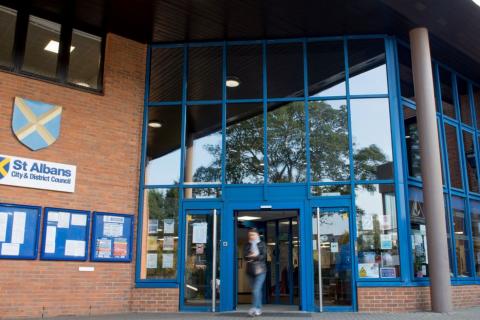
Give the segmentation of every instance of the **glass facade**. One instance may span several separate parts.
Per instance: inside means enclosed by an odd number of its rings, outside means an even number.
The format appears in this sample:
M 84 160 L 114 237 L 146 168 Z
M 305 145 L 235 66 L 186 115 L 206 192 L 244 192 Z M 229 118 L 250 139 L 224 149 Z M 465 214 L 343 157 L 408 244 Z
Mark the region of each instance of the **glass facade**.
M 178 227 L 179 244 L 184 243 L 187 208 L 223 205 L 227 207 L 243 203 L 288 203 L 292 199 L 300 200 L 311 209 L 328 202 L 345 204 L 351 220 L 347 235 L 336 243 L 322 240 L 321 247 L 331 250 L 330 257 L 336 254 L 338 242 L 348 249 L 354 285 L 365 282 L 386 281 L 400 284 L 415 281 L 428 281 L 429 271 L 427 232 L 423 203 L 421 159 L 412 72 L 409 49 L 397 43 L 391 38 L 342 38 L 275 40 L 201 43 L 151 46 L 148 106 L 146 115 L 144 179 L 141 190 L 175 190 L 177 205 L 175 219 L 185 225 Z M 480 90 L 452 70 L 434 63 L 434 76 L 437 104 L 438 135 L 440 144 L 450 269 L 453 280 L 470 280 L 479 274 L 480 249 L 478 161 Z M 159 272 L 146 280 L 182 282 Z M 311 244 L 311 234 L 299 234 L 298 246 Z M 300 213 L 298 223 L 308 230 L 315 227 Z M 313 247 L 311 252 L 314 269 L 319 256 Z M 300 273 L 313 266 L 298 267 Z M 311 287 L 312 298 L 320 296 Z M 181 250 L 177 253 L 180 263 L 183 259 Z M 398 56 L 398 69 L 393 59 Z M 407 183 L 398 183 L 402 176 Z
M 478 91 L 474 84 L 452 70 L 434 61 L 433 72 L 435 87 L 438 130 L 443 171 L 443 179 L 449 260 L 452 280 L 460 282 L 479 278 L 479 254 L 480 242 L 478 236 L 478 202 L 480 198 L 478 163 L 480 101 Z M 423 212 L 423 201 L 420 162 L 420 153 L 416 120 L 415 101 L 412 97 L 412 85 L 411 63 L 409 59 L 409 49 L 402 45 L 398 45 L 399 69 L 403 109 L 404 147 L 408 170 L 405 175 L 408 179 L 410 233 L 412 277 L 417 280 L 428 277 L 428 246 L 426 240 L 425 218 Z
M 355 241 L 361 246 L 362 264 L 374 263 L 380 279 L 381 269 L 390 270 L 384 277 L 399 278 L 401 273 L 399 259 L 394 163 L 391 128 L 391 103 L 388 90 L 386 40 L 379 38 L 350 40 L 343 38 L 328 40 L 270 41 L 152 46 L 150 50 L 150 66 L 145 138 L 144 197 L 152 197 L 147 190 L 175 190 L 179 208 L 188 201 L 228 201 L 238 195 L 242 198 L 262 185 L 264 192 L 281 192 L 287 195 L 296 188 L 302 187 L 306 197 L 334 199 L 338 197 L 359 201 L 353 216 L 371 218 L 373 226 L 371 230 L 359 229 Z M 158 272 L 150 277 L 140 279 L 172 280 L 170 276 Z M 185 213 L 178 209 L 176 219 L 180 219 Z M 238 190 L 247 190 L 245 196 Z M 372 120 L 377 126 L 368 125 Z

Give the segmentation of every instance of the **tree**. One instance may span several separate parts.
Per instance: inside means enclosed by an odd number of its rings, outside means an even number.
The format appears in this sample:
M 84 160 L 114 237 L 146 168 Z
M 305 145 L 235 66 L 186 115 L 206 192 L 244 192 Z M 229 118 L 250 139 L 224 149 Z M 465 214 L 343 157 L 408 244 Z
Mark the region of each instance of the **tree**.
M 335 107 L 323 101 L 309 102 L 309 117 L 311 172 L 313 181 L 344 181 L 349 180 L 350 176 L 348 124 L 348 113 L 345 105 Z M 306 152 L 305 111 L 303 102 L 295 102 L 277 107 L 272 106 L 267 115 L 267 146 L 269 182 L 304 182 L 306 178 Z M 226 129 L 226 159 L 226 175 L 228 183 L 263 183 L 263 114 L 258 114 L 241 121 L 228 125 Z M 354 168 L 357 179 L 366 180 L 377 179 L 377 168 L 388 161 L 386 156 L 378 146 L 374 145 L 360 149 L 356 149 L 354 144 Z M 207 167 L 199 167 L 195 173 L 195 181 L 217 181 L 221 171 L 221 150 L 220 146 L 206 145 L 205 149 L 216 159 Z

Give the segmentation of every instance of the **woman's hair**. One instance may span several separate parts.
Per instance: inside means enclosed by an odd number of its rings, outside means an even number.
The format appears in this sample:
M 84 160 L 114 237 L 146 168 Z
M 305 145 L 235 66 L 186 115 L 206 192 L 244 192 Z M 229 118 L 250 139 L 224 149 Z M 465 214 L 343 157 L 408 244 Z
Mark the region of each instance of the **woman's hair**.
M 248 233 L 255 233 L 259 234 L 259 231 L 255 228 L 250 228 L 248 231 Z

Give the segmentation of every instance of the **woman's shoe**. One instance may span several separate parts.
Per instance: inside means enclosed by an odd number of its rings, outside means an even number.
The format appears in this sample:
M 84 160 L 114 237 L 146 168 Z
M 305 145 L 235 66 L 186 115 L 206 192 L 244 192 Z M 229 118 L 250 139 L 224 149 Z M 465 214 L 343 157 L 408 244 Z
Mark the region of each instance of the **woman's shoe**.
M 250 308 L 248 312 L 248 315 L 252 317 L 254 317 L 256 314 L 256 309 L 254 308 Z
M 262 310 L 260 309 L 255 309 L 255 314 L 253 315 L 258 316 L 262 315 Z

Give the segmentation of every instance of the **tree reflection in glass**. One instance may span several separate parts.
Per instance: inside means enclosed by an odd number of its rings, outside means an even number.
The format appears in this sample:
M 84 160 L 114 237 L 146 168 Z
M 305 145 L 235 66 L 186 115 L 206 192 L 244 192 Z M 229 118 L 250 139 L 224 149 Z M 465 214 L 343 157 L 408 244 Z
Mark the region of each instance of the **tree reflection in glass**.
M 313 101 L 309 103 L 310 144 L 311 174 L 312 181 L 344 181 L 350 179 L 349 168 L 349 152 L 348 129 L 348 116 L 346 103 L 345 99 L 335 101 Z
M 304 102 L 293 102 L 279 106 L 270 103 L 267 118 L 267 150 L 269 182 L 281 183 L 290 182 L 302 182 L 306 180 L 306 144 Z

